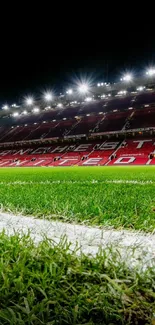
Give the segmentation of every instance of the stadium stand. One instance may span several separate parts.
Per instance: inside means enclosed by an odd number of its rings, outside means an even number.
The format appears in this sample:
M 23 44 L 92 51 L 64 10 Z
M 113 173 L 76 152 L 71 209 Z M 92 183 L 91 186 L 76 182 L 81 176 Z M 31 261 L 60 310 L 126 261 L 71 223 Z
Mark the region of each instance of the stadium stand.
M 101 141 L 90 143 L 82 143 L 78 145 L 44 146 L 37 146 L 32 148 L 18 149 L 10 149 L 6 150 L 2 149 L 0 151 L 0 167 L 23 166 L 66 166 L 77 165 L 81 166 L 98 165 L 118 165 L 135 164 L 139 165 L 144 164 L 153 164 L 155 155 L 154 153 L 155 149 L 155 139 L 140 139 L 117 141 Z M 152 153 L 152 159 L 149 158 Z
M 108 98 L 78 105 L 73 107 L 69 106 L 48 111 L 42 111 L 36 114 L 20 115 L 16 117 L 8 116 L 4 116 L 0 118 L 0 167 L 23 166 L 64 166 L 77 165 L 81 166 L 98 165 L 102 165 L 155 164 L 154 147 L 154 140 L 153 135 L 155 131 L 155 92 L 145 92 L 135 96 L 134 94 L 128 95 L 121 98 Z M 145 135 L 146 130 L 150 132 Z M 106 139 L 110 136 L 113 138 Z

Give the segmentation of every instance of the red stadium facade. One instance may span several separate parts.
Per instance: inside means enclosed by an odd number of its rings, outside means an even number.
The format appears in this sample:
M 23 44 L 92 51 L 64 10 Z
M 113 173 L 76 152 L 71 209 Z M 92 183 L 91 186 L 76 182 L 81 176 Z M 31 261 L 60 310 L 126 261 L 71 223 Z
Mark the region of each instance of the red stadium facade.
M 150 165 L 155 164 L 155 139 L 151 138 L 147 139 L 137 139 L 132 140 L 114 141 L 107 141 L 101 142 L 101 141 L 90 143 L 92 142 L 83 143 L 76 145 L 58 145 L 60 146 L 42 145 L 33 147 L 18 149 L 5 149 L 5 150 L 1 148 L 0 153 L 0 167 L 26 167 L 31 166 L 35 167 L 40 166 L 76 166 L 74 165 L 83 166 L 89 166 L 130 165 Z

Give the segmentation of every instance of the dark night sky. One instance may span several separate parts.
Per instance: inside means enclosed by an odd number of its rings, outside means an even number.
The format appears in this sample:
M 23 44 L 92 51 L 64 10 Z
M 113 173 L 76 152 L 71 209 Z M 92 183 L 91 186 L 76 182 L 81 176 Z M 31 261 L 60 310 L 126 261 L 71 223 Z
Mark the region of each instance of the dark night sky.
M 35 13 L 30 15 L 30 8 L 25 9 L 21 7 L 22 13 L 14 16 L 10 9 L 12 17 L 7 19 L 8 27 L 4 29 L 4 23 L 2 23 L 1 36 L 0 59 L 0 106 L 5 102 L 18 102 L 18 99 L 26 94 L 32 93 L 39 93 L 42 89 L 50 88 L 60 92 L 62 86 L 66 85 L 82 75 L 92 76 L 95 82 L 99 80 L 108 81 L 108 80 L 115 81 L 120 78 L 120 73 L 128 69 L 134 69 L 135 74 L 141 72 L 150 64 L 155 62 L 155 40 L 153 23 L 144 21 L 138 21 L 138 17 L 125 16 L 115 15 L 115 19 L 108 16 L 108 12 L 100 13 L 100 7 L 95 11 L 93 7 L 90 16 L 87 11 L 83 12 L 76 10 L 76 5 L 66 15 L 62 8 L 61 14 L 56 7 L 53 12 L 49 13 L 46 7 L 46 13 L 41 9 L 40 14 Z

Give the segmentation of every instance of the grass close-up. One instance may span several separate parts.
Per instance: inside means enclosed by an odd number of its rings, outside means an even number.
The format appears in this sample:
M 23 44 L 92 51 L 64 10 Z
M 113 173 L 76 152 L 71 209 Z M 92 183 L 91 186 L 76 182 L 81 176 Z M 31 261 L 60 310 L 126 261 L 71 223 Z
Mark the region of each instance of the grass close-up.
M 98 244 L 98 238 L 88 238 L 89 228 L 92 235 L 96 225 L 100 227 L 99 231 L 112 231 L 111 236 L 114 235 L 113 227 L 117 230 L 127 229 L 138 238 L 139 232 L 133 232 L 129 230 L 138 230 L 146 240 L 148 236 L 153 236 L 155 225 L 155 167 L 151 166 L 133 167 L 95 167 L 41 168 L 0 168 L 0 195 L 1 212 L 0 228 L 5 230 L 0 233 L 0 324 L 21 325 L 54 325 L 58 324 L 87 325 L 110 325 L 155 324 L 155 284 L 154 255 L 148 241 L 146 248 L 142 253 L 141 246 L 132 245 L 132 237 L 123 247 L 110 244 L 110 239 L 104 247 Z M 65 234 L 58 240 L 59 232 L 47 226 L 44 236 L 40 237 L 41 227 L 36 229 L 38 222 L 52 225 L 51 220 L 56 226 L 58 220 L 64 222 L 71 239 L 75 241 L 73 246 Z M 79 246 L 75 238 L 79 237 L 72 237 L 68 223 L 72 223 L 75 232 L 75 223 L 78 228 L 80 223 L 87 229 L 87 237 L 81 233 L 81 242 L 84 246 Z M 86 247 L 87 240 L 87 248 L 92 245 L 97 245 L 97 255 L 89 253 L 89 248 L 84 255 L 82 247 Z M 34 240 L 35 235 L 42 239 Z M 128 244 L 131 251 L 128 255 Z M 32 215 L 40 220 L 31 218 Z M 93 226 L 87 228 L 83 225 Z M 54 234 L 48 237 L 50 233 Z M 20 222 L 21 219 L 26 221 Z
M 116 228 L 124 228 L 148 231 L 153 232 L 155 225 L 155 167 L 151 166 L 133 167 L 94 167 L 42 168 L 6 168 L 0 169 L 0 202 L 2 210 L 27 215 L 37 216 L 41 218 L 55 219 L 59 219 L 63 221 L 74 222 L 95 225 L 112 226 Z
M 138 270 L 129 269 L 124 262 L 120 260 L 119 253 L 115 252 L 110 248 L 101 252 L 94 258 L 83 255 L 77 256 L 75 252 L 70 253 L 68 244 L 64 239 L 59 245 L 55 246 L 46 239 L 36 247 L 29 236 L 22 236 L 16 235 L 9 237 L 3 233 L 0 236 L 0 324 L 40 325 L 71 324 L 87 325 L 98 324 L 141 324 L 154 324 L 155 296 L 154 290 L 155 286 L 155 274 L 153 269 L 149 268 L 144 272 L 138 272 Z

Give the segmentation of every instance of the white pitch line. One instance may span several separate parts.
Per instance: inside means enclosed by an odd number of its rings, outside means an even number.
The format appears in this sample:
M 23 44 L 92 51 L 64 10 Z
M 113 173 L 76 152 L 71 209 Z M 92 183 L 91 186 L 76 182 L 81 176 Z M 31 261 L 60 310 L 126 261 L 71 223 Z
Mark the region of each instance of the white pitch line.
M 71 244 L 71 249 L 75 249 L 77 243 L 83 253 L 95 256 L 100 248 L 104 248 L 112 245 L 114 249 L 119 250 L 121 258 L 128 263 L 129 267 L 139 266 L 143 270 L 150 266 L 155 266 L 155 234 L 145 234 L 141 232 L 122 230 L 117 230 L 102 228 L 71 224 L 54 221 L 43 220 L 32 217 L 27 217 L 19 215 L 18 216 L 0 212 L 0 231 L 4 230 L 9 236 L 15 232 L 24 233 L 30 232 L 31 236 L 35 241 L 37 243 L 43 240 L 44 236 L 52 240 L 57 243 L 65 236 Z
M 96 183 L 103 184 L 123 184 L 144 185 L 155 184 L 155 181 L 149 180 L 145 181 L 131 180 L 124 180 L 120 179 L 116 180 L 98 180 L 92 179 L 94 180 L 85 180 L 87 181 L 80 180 L 76 181 L 68 180 L 61 180 L 41 181 L 37 182 L 33 181 L 18 181 L 6 182 L 1 181 L 0 184 L 1 185 L 9 186 L 12 185 L 40 185 L 65 184 L 98 184 Z

